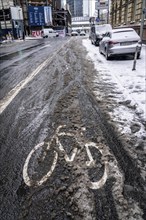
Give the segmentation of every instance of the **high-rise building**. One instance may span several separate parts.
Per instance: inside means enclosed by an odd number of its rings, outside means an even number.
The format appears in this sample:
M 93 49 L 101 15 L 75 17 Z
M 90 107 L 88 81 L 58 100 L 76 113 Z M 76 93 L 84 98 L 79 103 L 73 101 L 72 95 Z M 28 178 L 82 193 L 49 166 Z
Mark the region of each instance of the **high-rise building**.
M 83 0 L 83 16 L 86 16 L 84 17 L 88 16 L 89 18 L 90 14 L 90 0 Z
M 73 17 L 79 17 L 83 16 L 83 0 L 78 1 L 80 0 L 66 0 L 66 3 L 69 5 L 72 16 Z

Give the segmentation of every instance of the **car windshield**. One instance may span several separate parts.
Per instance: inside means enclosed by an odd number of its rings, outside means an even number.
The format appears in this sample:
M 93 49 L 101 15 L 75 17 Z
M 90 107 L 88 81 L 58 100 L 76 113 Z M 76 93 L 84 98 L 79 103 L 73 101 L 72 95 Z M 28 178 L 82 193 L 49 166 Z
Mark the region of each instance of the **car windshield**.
M 107 25 L 109 24 L 105 25 L 96 25 L 95 30 L 96 28 L 96 32 L 101 33 L 101 34 L 107 32 L 111 30 L 111 25 Z
M 119 39 L 124 38 L 122 39 L 129 38 L 137 38 L 138 37 L 137 33 L 133 30 L 129 30 L 125 31 L 121 31 L 113 32 L 112 34 L 112 38 L 117 39 L 118 39 L 121 38 Z

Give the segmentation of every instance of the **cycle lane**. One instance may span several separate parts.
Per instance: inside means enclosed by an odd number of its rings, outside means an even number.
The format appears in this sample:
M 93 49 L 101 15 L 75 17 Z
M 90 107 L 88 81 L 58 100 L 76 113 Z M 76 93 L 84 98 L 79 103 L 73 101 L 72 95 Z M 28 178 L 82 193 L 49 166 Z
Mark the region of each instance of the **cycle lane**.
M 62 50 L 59 54 L 58 59 L 54 60 L 53 66 L 55 67 L 52 77 L 49 74 L 50 82 L 52 80 L 52 86 L 44 88 L 43 98 L 36 87 L 38 79 L 43 81 L 38 74 L 35 78 L 36 82 L 32 82 L 32 90 L 37 92 L 32 93 L 44 101 L 39 103 L 37 97 L 35 97 L 38 107 L 37 113 L 31 112 L 31 118 L 34 113 L 34 119 L 30 118 L 29 111 L 37 111 L 32 107 L 27 108 L 29 105 L 27 97 L 24 98 L 21 93 L 18 98 L 22 98 L 25 103 L 25 108 L 17 117 L 17 121 L 16 126 L 20 120 L 26 116 L 28 121 L 26 125 L 19 128 L 19 134 L 17 137 L 20 146 L 25 149 L 22 151 L 23 155 L 18 183 L 15 200 L 19 203 L 20 209 L 18 215 L 20 219 L 103 219 L 128 219 L 135 216 L 142 220 L 142 211 L 138 204 L 131 198 L 124 198 L 123 193 L 124 176 L 123 172 L 110 148 L 101 128 L 101 118 L 93 100 L 91 99 L 90 94 L 86 87 L 85 73 L 93 77 L 89 73 L 94 71 L 92 64 L 86 60 L 82 54 L 83 50 L 79 46 L 73 50 L 74 44 L 72 43 L 67 50 Z M 64 153 L 58 151 L 56 141 L 52 141 L 51 149 L 47 149 L 46 145 L 43 150 L 47 153 L 44 161 L 41 157 L 41 151 L 36 154 L 34 159 L 31 158 L 29 174 L 36 180 L 40 179 L 48 170 L 52 163 L 54 156 L 54 151 L 58 152 L 58 161 L 52 175 L 40 186 L 36 187 L 35 184 L 30 187 L 25 184 L 22 177 L 22 173 L 25 161 L 29 153 L 37 143 L 50 141 L 59 125 L 66 125 L 64 131 L 66 135 L 69 131 L 74 133 L 73 137 L 64 136 L 60 137 L 62 145 L 65 149 L 68 155 L 73 155 L 72 149 L 76 148 L 80 150 L 80 154 L 76 155 L 71 163 L 67 163 L 64 157 Z M 92 142 L 96 143 L 101 151 L 94 149 L 90 152 L 94 155 L 94 161 L 96 159 L 97 167 L 88 169 L 86 163 L 89 159 L 83 145 Z M 104 174 L 104 169 L 105 161 L 108 162 L 108 176 L 105 183 L 98 189 L 93 190 L 89 186 L 89 178 L 92 181 L 99 181 Z M 27 147 L 24 148 L 25 144 L 27 139 Z M 39 86 L 45 87 L 40 82 Z M 75 136 L 80 142 L 76 142 Z M 13 136 L 14 130 L 10 135 Z M 105 153 L 103 158 L 102 151 Z M 22 106 L 19 100 L 17 102 Z M 82 133 L 79 128 L 83 129 Z M 47 70 L 43 74 L 47 74 Z
M 53 116 L 55 122 L 57 118 L 59 120 L 61 125 L 65 119 L 70 118 L 68 119 L 71 124 L 75 124 L 82 127 L 82 124 L 86 124 L 86 133 L 85 140 L 88 136 L 89 140 L 91 140 L 95 138 L 96 142 L 103 148 L 106 155 L 106 161 L 108 161 L 109 172 L 108 173 L 108 180 L 103 188 L 103 186 L 98 190 L 91 192 L 88 185 L 89 185 L 88 175 L 91 175 L 92 179 L 101 178 L 103 174 L 102 168 L 98 170 L 90 169 L 92 170 L 90 173 L 85 165 L 86 161 L 86 156 L 82 151 L 82 156 L 79 154 L 73 164 L 77 164 L 79 165 L 74 165 L 76 170 L 75 174 L 77 183 L 71 184 L 73 186 L 71 188 L 73 192 L 77 191 L 77 193 L 73 193 L 72 198 L 74 205 L 77 205 L 79 214 L 77 216 L 73 211 L 72 217 L 79 218 L 80 215 L 82 219 L 107 219 L 121 219 L 125 218 L 129 219 L 131 216 L 135 215 L 135 208 L 137 205 L 137 216 L 142 215 L 142 211 L 138 208 L 138 204 L 135 203 L 133 207 L 131 207 L 131 203 L 133 203 L 133 200 L 127 200 L 123 195 L 124 176 L 119 166 L 117 161 L 111 152 L 110 153 L 107 141 L 102 133 L 100 126 L 95 126 L 94 121 L 99 122 L 100 120 L 97 112 L 93 109 L 93 102 L 90 102 L 87 91 L 85 90 L 81 80 L 82 76 L 81 73 L 77 76 L 75 74 L 76 79 L 73 78 L 72 83 L 68 83 L 70 89 L 66 89 L 67 91 L 63 91 L 63 95 L 58 102 L 54 111 L 58 114 Z M 86 205 L 84 205 L 90 201 L 89 191 L 92 195 L 92 209 L 87 209 Z M 66 75 L 67 79 L 72 78 L 73 71 L 70 74 Z M 76 63 L 75 69 L 79 70 L 78 64 Z M 86 191 L 86 201 L 84 198 L 84 190 Z M 102 211 L 103 207 L 106 207 L 106 211 Z M 63 191 L 67 191 L 67 187 L 65 187 Z M 99 161 L 98 167 L 102 166 Z M 87 124 L 82 121 L 87 120 Z M 105 142 L 104 148 L 103 146 L 102 142 Z M 101 208 L 98 204 L 102 203 Z M 84 188 L 83 192 L 81 194 L 82 188 Z M 92 135 L 89 135 L 90 131 Z M 97 141 L 98 137 L 100 141 Z M 98 209 L 98 212 L 94 211 Z M 57 120 L 57 125 L 59 122 Z M 98 154 L 99 158 L 101 156 Z M 115 143 L 111 143 L 115 145 Z M 77 201 L 76 195 L 78 199 Z M 67 200 L 70 198 L 66 198 Z M 124 210 L 127 209 L 127 211 Z

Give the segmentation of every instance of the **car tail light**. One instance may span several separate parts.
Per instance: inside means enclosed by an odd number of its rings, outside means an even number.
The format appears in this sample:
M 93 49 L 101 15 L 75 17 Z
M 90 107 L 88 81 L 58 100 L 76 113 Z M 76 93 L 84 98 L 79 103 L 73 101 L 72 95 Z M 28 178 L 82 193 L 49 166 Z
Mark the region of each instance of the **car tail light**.
M 119 42 L 110 40 L 109 43 L 110 46 L 112 46 L 116 44 L 119 44 Z

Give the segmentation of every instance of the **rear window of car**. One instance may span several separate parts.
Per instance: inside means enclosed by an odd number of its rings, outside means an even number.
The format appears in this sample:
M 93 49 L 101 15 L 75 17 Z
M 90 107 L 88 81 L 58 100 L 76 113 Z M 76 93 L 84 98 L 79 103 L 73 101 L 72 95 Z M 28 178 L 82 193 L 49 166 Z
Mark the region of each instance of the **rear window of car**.
M 123 38 L 121 37 L 125 38 L 125 37 L 129 38 L 138 37 L 137 33 L 133 30 L 128 30 L 126 31 L 121 31 L 113 32 L 112 34 L 112 38 Z
M 101 33 L 106 33 L 106 32 L 111 30 L 111 28 L 112 30 L 111 25 L 107 24 L 105 25 L 96 25 L 96 32 Z

